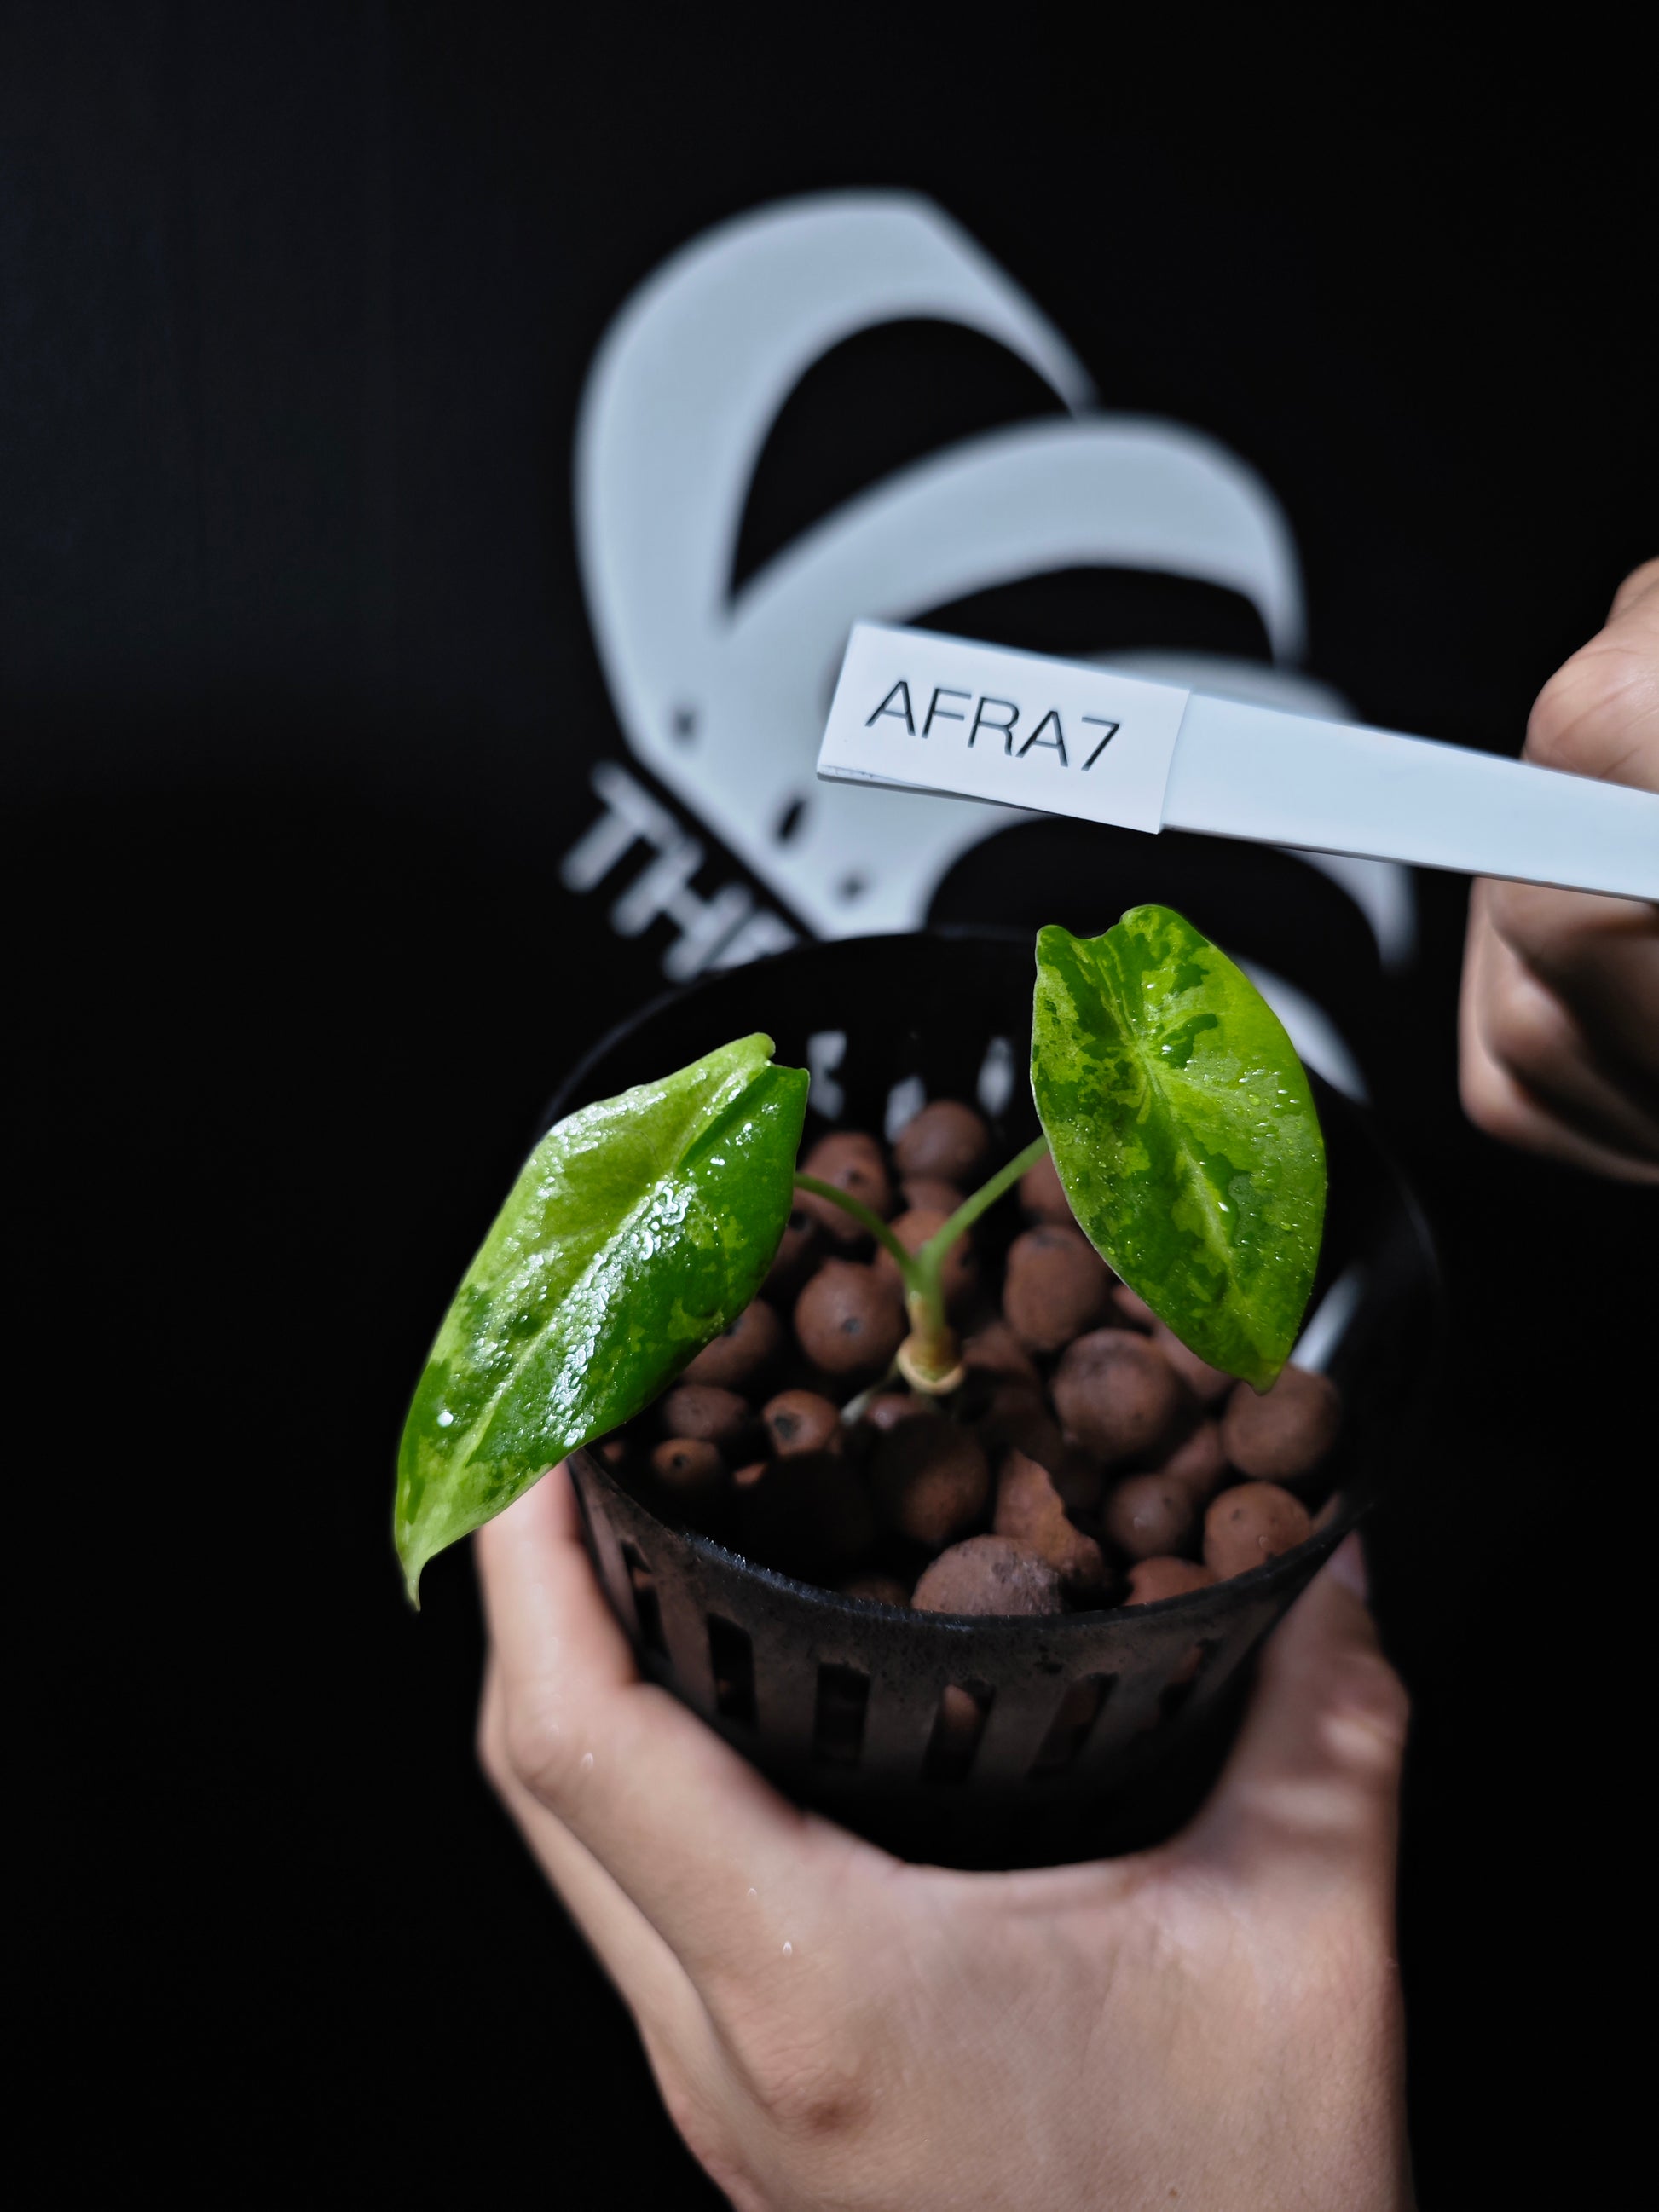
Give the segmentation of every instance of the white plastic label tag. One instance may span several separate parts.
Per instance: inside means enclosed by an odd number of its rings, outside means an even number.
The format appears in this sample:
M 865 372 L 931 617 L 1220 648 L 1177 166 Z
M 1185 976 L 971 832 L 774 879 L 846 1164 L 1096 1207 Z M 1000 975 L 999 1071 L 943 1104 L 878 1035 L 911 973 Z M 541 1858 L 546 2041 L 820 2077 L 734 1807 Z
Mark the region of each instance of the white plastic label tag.
M 1154 832 L 1161 829 L 1170 763 L 1188 693 L 1125 675 L 909 629 L 860 623 L 852 630 L 818 758 L 820 777 L 904 786 Z

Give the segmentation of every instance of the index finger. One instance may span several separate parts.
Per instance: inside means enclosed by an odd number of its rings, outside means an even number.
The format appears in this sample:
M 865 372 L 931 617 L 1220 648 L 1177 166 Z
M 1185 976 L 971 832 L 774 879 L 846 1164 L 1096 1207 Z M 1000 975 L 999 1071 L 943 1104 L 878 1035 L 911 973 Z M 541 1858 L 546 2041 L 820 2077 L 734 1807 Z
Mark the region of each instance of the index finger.
M 599 1592 L 585 1553 L 574 1491 L 562 1466 L 477 1534 L 477 1561 L 505 1715 L 504 1751 L 514 1776 L 578 1838 L 662 1936 L 702 1990 L 787 1961 L 805 1968 L 830 1923 L 823 1901 L 835 1873 L 867 1845 L 789 1803 L 717 1735 L 663 1688 L 639 1679 L 625 1638 Z

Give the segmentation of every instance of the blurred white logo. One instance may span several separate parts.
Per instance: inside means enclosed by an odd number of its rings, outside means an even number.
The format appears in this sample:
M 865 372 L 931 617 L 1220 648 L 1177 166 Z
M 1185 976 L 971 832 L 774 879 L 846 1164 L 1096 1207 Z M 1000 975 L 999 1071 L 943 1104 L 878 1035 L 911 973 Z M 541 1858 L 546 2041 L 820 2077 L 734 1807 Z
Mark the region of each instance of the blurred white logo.
M 854 619 L 903 622 L 975 592 L 1055 569 L 1125 567 L 1190 576 L 1242 593 L 1260 613 L 1275 665 L 1154 652 L 1112 655 L 1113 664 L 1197 688 L 1327 714 L 1343 710 L 1338 696 L 1295 671 L 1304 633 L 1297 554 L 1276 500 L 1258 476 L 1214 441 L 1166 421 L 1097 414 L 1089 378 L 1060 336 L 966 234 L 927 200 L 896 193 L 840 192 L 762 209 L 703 235 L 672 258 L 631 296 L 602 340 L 582 398 L 575 453 L 576 523 L 581 573 L 599 649 L 620 723 L 635 753 L 814 934 L 828 937 L 916 927 L 951 863 L 1010 820 L 1007 811 L 969 801 L 817 783 L 812 768 L 842 652 Z M 823 519 L 733 592 L 729 580 L 750 478 L 773 422 L 798 380 L 832 346 L 877 324 L 917 317 L 955 322 L 1002 343 L 1043 379 L 1070 412 L 969 439 L 902 469 Z M 654 840 L 658 867 L 702 931 L 694 966 L 745 955 L 790 933 L 731 897 L 725 946 L 687 886 L 702 850 L 669 824 Z M 1364 910 L 1385 960 L 1407 957 L 1413 922 L 1409 877 L 1385 863 L 1317 860 Z M 612 795 L 568 881 L 585 889 L 605 856 L 648 833 L 627 824 Z M 617 926 L 645 926 L 629 907 Z

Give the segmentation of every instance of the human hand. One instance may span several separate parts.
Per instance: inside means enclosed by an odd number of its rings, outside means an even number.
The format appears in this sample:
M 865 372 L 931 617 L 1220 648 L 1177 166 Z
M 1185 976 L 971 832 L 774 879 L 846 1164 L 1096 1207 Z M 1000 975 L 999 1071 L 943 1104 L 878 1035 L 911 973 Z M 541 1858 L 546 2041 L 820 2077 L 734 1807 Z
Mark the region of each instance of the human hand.
M 1461 1086 L 1466 1111 L 1488 1133 L 1608 1176 L 1641 1183 L 1659 1183 L 1659 904 L 1481 879 L 1473 886 L 1460 1014 Z M 1637 568 L 1619 589 L 1607 625 L 1548 680 L 1532 710 L 1522 757 L 1541 765 L 1659 791 L 1659 559 Z
M 739 2212 L 999 2207 L 999 2212 L 1179 2205 L 1181 2212 L 1399 2212 L 1410 2203 L 1393 1899 L 1404 1692 L 1377 1648 L 1352 1539 L 1268 1641 L 1246 1725 L 1212 1799 L 1187 1832 L 1156 1850 L 1115 1861 L 995 1875 L 906 1864 L 786 1800 L 667 1692 L 641 1680 L 588 1568 L 569 1480 L 561 1468 L 478 1534 L 477 1547 L 491 1637 L 479 1741 L 489 1778 L 629 2005 L 675 2125 Z

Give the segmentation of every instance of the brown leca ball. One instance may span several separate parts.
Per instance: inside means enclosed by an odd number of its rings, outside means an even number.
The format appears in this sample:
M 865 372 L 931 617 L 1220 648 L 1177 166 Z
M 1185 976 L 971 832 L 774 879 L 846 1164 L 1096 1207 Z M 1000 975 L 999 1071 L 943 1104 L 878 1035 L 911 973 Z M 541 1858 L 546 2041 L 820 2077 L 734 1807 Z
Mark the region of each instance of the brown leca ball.
M 1224 1370 L 1212 1366 L 1188 1347 L 1160 1321 L 1153 1321 L 1152 1340 L 1204 1407 L 1213 1406 L 1233 1389 L 1235 1378 Z
M 971 1247 L 965 1236 L 953 1243 L 940 1269 L 941 1287 L 947 1310 L 957 1311 L 971 1293 L 977 1280 L 977 1269 Z M 944 1213 L 917 1210 L 901 1214 L 889 1226 L 905 1252 L 915 1254 L 945 1224 L 949 1217 Z M 891 1294 L 902 1297 L 902 1285 L 898 1265 L 884 1249 L 878 1249 L 872 1263 L 873 1272 Z
M 855 1576 L 838 1585 L 841 1595 L 863 1602 L 881 1604 L 900 1609 L 908 1609 L 910 1595 L 908 1586 L 896 1576 L 872 1571 Z
M 1018 1187 L 1019 1200 L 1026 1214 L 1038 1220 L 1069 1224 L 1075 1220 L 1072 1208 L 1051 1155 L 1046 1153 L 1020 1177 Z
M 783 1327 L 774 1309 L 757 1297 L 738 1315 L 728 1328 L 702 1348 L 683 1372 L 686 1382 L 738 1389 L 759 1375 L 775 1358 L 783 1342 Z
M 923 1176 L 940 1178 L 959 1186 L 970 1186 L 978 1177 L 988 1158 L 991 1139 L 986 1122 L 975 1109 L 958 1100 L 941 1099 L 925 1105 L 901 1133 L 894 1146 L 894 1156 L 902 1177 Z
M 873 1136 L 857 1132 L 836 1132 L 820 1139 L 801 1162 L 801 1170 L 848 1194 L 884 1219 L 892 1206 L 892 1188 L 882 1149 Z M 843 1208 L 811 1191 L 797 1190 L 795 1202 L 798 1209 L 817 1222 L 831 1241 L 842 1245 L 855 1243 L 869 1232 Z
M 917 1543 L 936 1549 L 961 1535 L 980 1518 L 987 1502 L 990 1484 L 989 1468 L 981 1444 L 969 1430 L 939 1413 L 930 1413 L 902 1421 L 878 1439 L 870 1459 L 872 1498 L 880 1523 Z
M 726 1465 L 717 1447 L 709 1440 L 673 1437 L 657 1445 L 650 1455 L 653 1472 L 664 1486 L 685 1498 L 705 1496 L 724 1486 Z
M 975 1414 L 972 1425 L 994 1458 L 1007 1446 L 1014 1446 L 1054 1471 L 1067 1449 L 1040 1385 L 1012 1379 L 992 1378 L 988 1395 Z
M 843 1260 L 827 1261 L 802 1291 L 795 1307 L 793 1319 L 796 1337 L 805 1356 L 825 1375 L 840 1377 L 872 1375 L 889 1364 L 906 1334 L 905 1315 L 893 1288 L 868 1267 Z
M 903 1421 L 933 1412 L 933 1401 L 924 1397 L 893 1392 L 881 1395 L 872 1400 L 864 1410 L 861 1418 L 866 1428 L 882 1434 Z
M 1016 1450 L 1007 1453 L 999 1474 L 993 1522 L 994 1533 L 1008 1537 L 1045 1559 L 1059 1575 L 1065 1595 L 1075 1603 L 1098 1594 L 1103 1580 L 1103 1560 L 1099 1545 L 1073 1525 L 1048 1472 L 1036 1461 Z
M 749 1401 L 730 1390 L 707 1384 L 685 1382 L 678 1385 L 663 1398 L 660 1411 L 665 1433 L 671 1438 L 700 1439 L 725 1447 L 740 1437 L 753 1418 Z
M 963 1204 L 965 1194 L 955 1184 L 937 1176 L 914 1176 L 904 1179 L 900 1187 L 903 1210 L 936 1212 L 948 1217 Z
M 1126 1326 L 1145 1332 L 1151 1332 L 1158 1326 L 1157 1317 L 1146 1302 L 1126 1283 L 1120 1281 L 1113 1285 L 1110 1295 L 1115 1317 Z
M 1218 1578 L 1212 1569 L 1195 1561 L 1171 1557 L 1154 1557 L 1137 1561 L 1129 1571 L 1127 1593 L 1122 1601 L 1127 1606 L 1145 1605 L 1213 1585 Z
M 912 1595 L 912 1607 L 919 1611 L 981 1615 L 1040 1615 L 1062 1611 L 1060 1577 L 1048 1562 L 1006 1536 L 988 1534 L 972 1537 L 944 1551 L 922 1573 Z
M 763 1407 L 761 1416 L 775 1455 L 781 1457 L 801 1452 L 840 1449 L 844 1437 L 839 1410 L 830 1400 L 806 1389 L 792 1389 L 778 1394 Z
M 1288 1492 L 1269 1482 L 1252 1480 L 1223 1492 L 1211 1503 L 1205 1519 L 1204 1560 L 1220 1579 L 1239 1575 L 1297 1546 L 1311 1534 L 1311 1521 L 1306 1508 Z
M 1222 1441 L 1229 1461 L 1243 1474 L 1284 1482 L 1314 1472 L 1335 1442 L 1341 1419 L 1340 1394 L 1327 1376 L 1288 1364 L 1267 1392 L 1259 1395 L 1249 1383 L 1239 1383 L 1230 1398 L 1222 1420 Z
M 961 1364 L 969 1373 L 985 1376 L 999 1381 L 1019 1382 L 1034 1389 L 1040 1389 L 1041 1379 L 1034 1360 L 1006 1321 L 993 1320 L 962 1340 Z
M 1066 1350 L 1052 1382 L 1052 1397 L 1065 1431 L 1109 1463 L 1149 1456 L 1170 1447 L 1194 1410 L 1189 1393 L 1157 1348 L 1128 1329 L 1103 1328 L 1079 1339 Z
M 1043 1224 L 1029 1230 L 1015 1239 L 1008 1252 L 1002 1306 L 1008 1324 L 1020 1340 L 1038 1352 L 1055 1352 L 1096 1323 L 1107 1310 L 1110 1278 L 1104 1263 L 1079 1230 L 1059 1224 Z
M 817 1224 L 799 1207 L 798 1194 L 797 1203 L 790 1216 L 763 1287 L 769 1295 L 786 1300 L 797 1291 L 817 1261 L 823 1241 Z
M 1054 1461 L 1042 1460 L 1068 1516 L 1093 1518 L 1097 1515 L 1104 1485 L 1104 1474 L 1098 1462 L 1079 1446 L 1063 1443 L 1060 1453 Z
M 1200 1422 L 1157 1471 L 1164 1478 L 1179 1482 L 1193 1498 L 1195 1504 L 1200 1509 L 1206 1505 L 1227 1478 L 1227 1468 L 1218 1424 L 1212 1419 Z
M 1133 1560 L 1182 1553 L 1192 1545 L 1198 1528 L 1199 1505 L 1184 1486 L 1157 1473 L 1130 1477 L 1116 1485 L 1106 1500 L 1101 1523 L 1110 1541 Z
M 940 1755 L 963 1757 L 972 1753 L 983 1729 L 989 1700 L 962 1685 L 950 1683 L 944 1686 L 936 1713 L 933 1741 L 930 1747 L 930 1759 Z
M 875 1533 L 868 1501 L 857 1474 L 839 1453 L 802 1453 L 769 1461 L 758 1478 L 744 1486 L 739 1493 L 741 1521 L 738 1536 L 738 1548 L 758 1563 L 800 1579 L 829 1584 L 867 1551 Z

